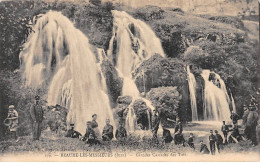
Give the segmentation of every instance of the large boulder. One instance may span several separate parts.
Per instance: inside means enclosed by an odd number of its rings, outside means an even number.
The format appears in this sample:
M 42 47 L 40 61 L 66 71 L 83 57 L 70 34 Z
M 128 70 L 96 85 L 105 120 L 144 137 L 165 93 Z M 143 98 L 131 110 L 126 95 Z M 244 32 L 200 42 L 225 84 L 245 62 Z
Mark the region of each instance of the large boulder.
M 136 116 L 137 124 L 141 124 L 143 127 L 143 129 L 149 129 L 150 127 L 149 122 L 150 124 L 151 109 L 147 103 L 147 100 L 140 98 L 139 98 L 135 100 L 130 96 L 119 96 L 117 100 L 117 105 L 115 109 L 116 115 L 117 113 L 117 118 L 119 118 L 119 121 L 124 122 L 125 122 L 129 109 L 133 108 L 134 112 Z
M 133 104 L 133 108 L 137 118 L 137 124 L 142 124 L 144 130 L 145 129 L 150 129 L 150 124 L 149 126 L 150 121 L 150 117 L 152 113 L 151 110 L 151 109 L 146 103 L 143 99 L 138 99 L 136 100 L 135 100 Z
M 177 59 L 165 58 L 157 54 L 145 61 L 134 71 L 133 76 L 138 89 L 141 92 L 145 92 L 145 93 L 149 92 L 151 88 L 155 88 L 165 86 L 182 86 L 186 80 L 187 76 L 183 62 Z
M 178 92 L 177 87 L 160 87 L 158 88 L 152 88 L 149 93 L 148 91 L 147 97 L 150 101 L 151 99 L 152 104 L 158 111 L 160 115 L 162 125 L 164 126 L 162 127 L 173 127 L 175 123 L 167 119 L 170 119 L 174 121 L 179 117 L 181 120 L 183 119 L 181 114 L 186 110 L 184 109 L 183 109 L 179 106 L 182 98 L 181 94 Z

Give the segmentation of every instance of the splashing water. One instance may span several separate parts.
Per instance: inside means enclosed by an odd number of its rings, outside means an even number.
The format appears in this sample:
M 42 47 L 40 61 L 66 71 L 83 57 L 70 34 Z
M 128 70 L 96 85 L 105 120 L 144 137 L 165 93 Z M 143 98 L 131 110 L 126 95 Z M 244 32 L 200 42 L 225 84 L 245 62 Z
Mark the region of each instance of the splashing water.
M 232 109 L 236 114 L 236 107 L 234 99 L 232 93 L 231 94 L 231 101 L 232 105 Z
M 230 120 L 230 116 L 229 101 L 230 100 L 227 93 L 224 81 L 221 79 L 219 75 L 215 73 L 208 70 L 203 70 L 201 75 L 203 78 L 205 82 L 204 97 L 204 109 L 203 113 L 204 117 L 204 120 L 212 120 L 219 121 L 223 120 L 228 121 Z M 219 81 L 219 82 L 218 86 L 211 81 L 209 80 L 210 76 L 210 74 L 215 74 L 215 79 Z
M 198 121 L 197 107 L 196 100 L 196 80 L 194 76 L 190 71 L 190 67 L 188 65 L 187 67 L 188 81 L 190 96 L 191 105 L 192 115 L 192 121 Z
M 140 97 L 140 93 L 131 77 L 132 77 L 132 73 L 144 60 L 148 59 L 156 53 L 162 55 L 160 56 L 165 56 L 161 44 L 160 40 L 154 33 L 149 26 L 142 21 L 137 19 L 135 19 L 123 11 L 111 11 L 114 17 L 113 30 L 113 35 L 110 41 L 108 53 L 108 57 L 117 69 L 123 80 L 124 78 L 122 96 L 132 96 L 133 100 L 140 99 L 138 98 L 144 99 Z M 132 108 L 132 105 L 129 105 L 129 110 L 127 116 L 126 125 L 130 128 L 128 129 L 136 128 L 136 120 L 133 119 L 136 117 Z M 145 99 L 146 105 L 153 110 L 153 108 L 150 101 Z M 150 112 L 147 111 L 148 118 L 150 127 Z
M 89 121 L 94 113 L 98 115 L 97 121 L 100 125 L 105 124 L 105 119 L 109 118 L 114 121 L 107 94 L 105 83 L 100 83 L 100 75 L 101 73 L 96 62 L 95 56 L 91 50 L 87 37 L 82 32 L 75 28 L 70 20 L 58 12 L 50 11 L 37 20 L 37 24 L 33 27 L 35 32 L 30 35 L 27 42 L 24 46 L 24 50 L 20 53 L 21 67 L 26 85 L 35 88 L 41 88 L 41 85 L 45 82 L 50 82 L 48 93 L 48 104 L 54 105 L 59 104 L 67 107 L 69 111 L 67 118 L 67 122 L 75 123 L 75 129 L 82 133 L 85 133 L 86 121 Z
M 108 57 L 113 63 L 122 73 L 124 76 L 131 77 L 131 73 L 140 63 L 149 58 L 156 53 L 161 54 L 159 55 L 164 56 L 164 53 L 161 44 L 160 40 L 156 36 L 149 26 L 142 21 L 137 19 L 135 19 L 123 11 L 111 11 L 114 17 L 113 30 L 113 35 L 110 42 L 108 53 Z

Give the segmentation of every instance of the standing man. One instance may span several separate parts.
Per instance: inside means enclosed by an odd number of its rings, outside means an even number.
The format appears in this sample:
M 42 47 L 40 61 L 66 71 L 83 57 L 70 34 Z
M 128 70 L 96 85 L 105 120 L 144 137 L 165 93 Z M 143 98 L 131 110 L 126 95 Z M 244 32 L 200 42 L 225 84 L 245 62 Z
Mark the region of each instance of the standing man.
M 18 137 L 16 132 L 18 127 L 18 114 L 16 110 L 14 109 L 14 105 L 10 105 L 9 108 L 8 115 L 6 119 L 7 121 L 7 119 L 11 121 L 10 123 L 12 123 L 9 126 L 9 130 L 12 137 L 13 138 L 17 141 L 15 142 L 18 142 Z
M 176 126 L 175 125 L 175 129 L 174 136 L 175 134 L 174 139 L 175 145 L 183 144 L 184 147 L 185 145 L 185 140 L 182 133 L 183 132 L 183 128 L 181 123 L 178 119 Z
M 159 128 L 159 118 L 157 114 L 156 115 L 156 110 L 155 109 L 153 110 L 152 121 L 151 119 L 152 123 L 152 127 L 153 139 L 155 142 L 156 143 L 158 143 L 157 133 Z
M 113 127 L 110 123 L 110 119 L 106 119 L 106 124 L 103 129 L 102 136 L 102 140 L 105 141 L 111 141 L 114 136 L 113 133 Z
M 210 150 L 212 155 L 215 155 L 215 146 L 216 138 L 214 134 L 213 136 L 213 130 L 210 130 L 209 142 L 210 146 Z
M 225 121 L 223 121 L 223 126 L 222 124 L 221 130 L 223 133 L 225 140 L 224 144 L 227 144 L 228 143 L 227 138 L 227 137 L 229 130 L 228 125 L 225 124 Z
M 216 144 L 219 154 L 220 152 L 220 147 L 221 147 L 223 143 L 223 139 L 221 135 L 217 133 L 219 132 L 216 130 L 215 130 Z
M 30 113 L 33 123 L 32 125 L 33 129 L 33 140 L 39 140 L 41 133 L 41 129 L 43 118 L 43 109 L 41 105 L 40 104 L 40 96 L 36 95 L 38 96 L 35 96 L 35 104 L 32 105 L 30 109 Z

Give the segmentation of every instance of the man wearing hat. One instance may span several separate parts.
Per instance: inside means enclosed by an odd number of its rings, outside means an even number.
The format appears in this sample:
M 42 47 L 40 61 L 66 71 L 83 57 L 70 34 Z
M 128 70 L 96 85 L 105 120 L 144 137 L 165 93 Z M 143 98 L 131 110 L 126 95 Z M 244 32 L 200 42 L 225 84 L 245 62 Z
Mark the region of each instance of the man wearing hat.
M 185 140 L 182 133 L 183 132 L 183 128 L 180 120 L 178 120 L 176 125 L 175 128 L 174 137 L 174 141 L 176 145 L 179 144 L 177 145 L 182 144 L 183 144 L 184 147 L 184 144 Z
M 16 131 L 17 131 L 18 125 L 18 112 L 14 109 L 14 105 L 10 105 L 9 108 L 8 115 L 6 119 L 7 121 L 7 119 L 11 121 L 10 122 L 9 128 L 12 138 L 13 138 L 17 141 L 15 142 L 18 142 L 18 139 Z
M 229 130 L 228 124 L 227 126 L 225 123 L 225 121 L 223 121 L 223 126 L 222 124 L 221 130 L 223 133 L 225 140 L 224 144 L 227 144 L 228 143 L 227 138 Z
M 156 143 L 158 143 L 157 134 L 159 127 L 159 121 L 160 123 L 158 115 L 156 113 L 156 109 L 154 109 L 153 112 L 151 120 L 152 121 L 151 125 L 152 123 L 152 127 L 153 139 L 155 142 Z
M 243 119 L 243 123 L 245 126 L 245 134 L 248 139 L 252 141 L 252 145 L 254 146 L 258 144 L 256 136 L 256 128 L 258 123 L 259 117 L 259 116 L 256 110 L 257 110 L 257 105 L 256 107 L 255 103 L 251 102 L 249 106 L 249 111 L 245 112 L 244 111 Z
M 110 123 L 110 119 L 106 119 L 106 124 L 103 129 L 102 136 L 102 140 L 105 141 L 111 141 L 114 136 L 113 133 L 113 127 Z
M 223 143 L 223 139 L 221 135 L 219 134 L 217 130 L 213 131 L 215 132 L 216 141 L 216 145 L 219 153 L 220 153 L 220 149 L 221 149 Z
M 40 104 L 40 96 L 36 95 L 38 96 L 35 96 L 35 104 L 32 105 L 30 109 L 30 115 L 33 123 L 32 124 L 33 130 L 32 128 L 33 132 L 33 140 L 39 140 L 39 138 L 41 134 L 41 127 L 43 119 L 43 109 L 41 105 Z
M 74 130 L 74 124 L 70 124 L 70 128 L 67 132 L 65 136 L 65 137 L 76 138 L 80 138 L 82 136 L 79 132 Z
M 115 136 L 118 141 L 125 141 L 127 136 L 127 134 L 126 130 L 123 125 L 123 123 L 121 120 L 119 123 L 119 127 L 117 128 Z
M 215 146 L 216 138 L 214 134 L 213 136 L 213 130 L 210 130 L 209 142 L 210 146 L 210 150 L 212 155 L 215 155 Z
M 86 141 L 86 143 L 91 145 L 96 144 L 100 144 L 99 140 L 97 140 L 97 135 L 96 137 L 95 132 L 91 126 L 92 122 L 90 121 L 88 121 L 87 124 L 86 132 L 82 140 L 85 141 Z
M 233 124 L 236 124 L 240 117 L 239 116 L 239 115 L 232 110 L 231 113 L 230 119 L 232 120 Z
M 208 147 L 207 148 L 206 144 L 203 143 L 203 140 L 201 140 L 200 143 L 201 144 L 200 151 L 202 154 L 209 154 L 210 153 Z

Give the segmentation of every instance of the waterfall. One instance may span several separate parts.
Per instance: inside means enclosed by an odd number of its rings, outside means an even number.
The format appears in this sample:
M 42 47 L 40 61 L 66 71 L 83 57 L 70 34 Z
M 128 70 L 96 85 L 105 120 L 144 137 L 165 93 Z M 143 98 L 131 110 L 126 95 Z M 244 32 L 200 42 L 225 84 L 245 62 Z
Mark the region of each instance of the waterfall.
M 190 99 L 191 103 L 192 117 L 192 121 L 198 121 L 197 107 L 196 100 L 196 80 L 194 76 L 190 71 L 190 67 L 188 65 L 187 67 L 188 83 L 189 87 Z
M 109 118 L 114 121 L 107 94 L 105 81 L 99 66 L 101 64 L 95 62 L 97 61 L 86 36 L 79 30 L 75 28 L 70 20 L 58 12 L 50 11 L 37 20 L 36 24 L 33 28 L 35 32 L 30 35 L 27 42 L 24 46 L 24 50 L 20 53 L 21 69 L 23 72 L 23 77 L 27 86 L 35 88 L 41 88 L 44 83 L 48 84 L 48 104 L 52 105 L 59 104 L 67 107 L 69 110 L 67 117 L 67 123 L 71 122 L 75 124 L 75 129 L 84 134 L 86 126 L 86 122 L 91 120 L 91 117 L 94 113 L 98 115 L 97 121 L 100 125 L 99 128 L 103 128 L 105 124 L 105 119 Z
M 117 11 L 113 10 L 112 13 L 114 18 L 113 27 L 113 34 L 109 44 L 108 57 L 117 69 L 119 73 L 124 79 L 122 95 L 132 96 L 134 100 L 141 98 L 139 91 L 136 86 L 136 85 L 132 79 L 132 73 L 143 61 L 148 59 L 156 53 L 162 55 L 160 56 L 165 56 L 161 44 L 160 40 L 154 33 L 151 28 L 142 21 L 137 19 L 135 19 L 125 12 L 123 11 Z M 136 117 L 133 110 L 130 104 L 127 116 L 126 125 L 131 131 L 134 126 L 136 121 Z M 151 104 L 149 100 L 142 98 L 146 103 L 149 108 L 154 109 Z M 148 116 L 149 124 L 150 126 L 150 112 L 147 112 Z
M 229 107 L 229 102 L 230 100 L 226 90 L 226 87 L 224 82 L 219 75 L 215 73 L 208 70 L 203 70 L 201 75 L 203 78 L 205 82 L 204 97 L 204 109 L 203 113 L 204 119 L 205 120 L 223 121 L 221 120 L 229 121 L 230 119 L 230 115 L 231 115 Z
M 123 11 L 117 11 L 113 10 L 112 13 L 114 17 L 113 30 L 113 35 L 110 42 L 108 53 L 108 57 L 113 63 L 122 73 L 125 77 L 131 77 L 131 72 L 141 63 L 145 60 L 157 53 L 164 57 L 164 53 L 161 44 L 160 40 L 154 33 L 151 28 L 142 21 L 137 19 L 135 19 Z
M 236 112 L 236 107 L 234 99 L 232 93 L 231 94 L 231 98 L 232 108 L 233 112 L 235 112 L 236 114 L 237 110 Z
M 126 118 L 126 123 L 125 125 L 126 129 L 129 133 L 133 133 L 137 128 L 137 121 L 135 113 L 133 108 L 131 107 L 133 106 L 129 106 L 128 108 L 128 112 Z

